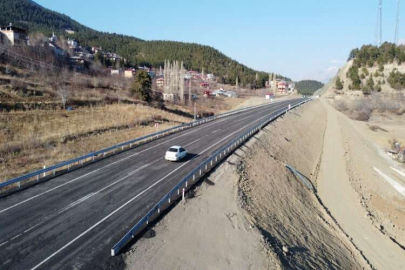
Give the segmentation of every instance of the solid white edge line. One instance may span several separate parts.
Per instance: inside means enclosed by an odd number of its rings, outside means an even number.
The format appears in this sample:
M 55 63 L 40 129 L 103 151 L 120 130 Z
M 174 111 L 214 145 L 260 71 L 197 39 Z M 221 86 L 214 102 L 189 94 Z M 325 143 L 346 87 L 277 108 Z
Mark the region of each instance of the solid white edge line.
M 402 171 L 398 169 L 391 166 L 390 167 L 390 168 L 402 176 L 405 177 L 405 172 Z
M 187 132 L 171 139 L 138 152 L 114 162 L 83 175 L 55 187 L 41 193 L 33 196 L 25 200 L 15 204 L 7 208 L 0 210 L 0 214 L 32 200 L 60 188 L 69 184 L 77 181 L 83 178 L 98 171 L 119 163 L 132 157 L 159 146 L 171 141 L 182 137 L 198 131 L 199 130 L 208 126 L 222 122 L 228 119 L 226 118 L 216 121 L 214 121 L 205 125 L 201 125 L 201 126 L 189 132 Z M 247 112 L 249 113 L 252 111 L 250 110 L 242 112 L 241 113 Z M 281 102 L 284 102 L 282 101 L 278 101 L 277 103 Z M 272 104 L 276 104 L 276 103 L 272 103 Z
M 52 254 L 44 260 L 31 269 L 34 270 L 36 269 L 53 257 L 76 241 L 83 236 L 92 230 L 106 220 L 137 198 L 142 195 L 149 190 L 165 179 L 172 174 L 184 166 L 188 164 L 191 160 L 185 163 L 168 174 L 147 188 L 125 203 L 105 217 L 96 223 L 88 229 L 76 237 L 61 248 Z
M 60 185 L 45 191 L 39 194 L 33 196 L 27 199 L 4 209 L 0 210 L 0 214 L 32 200 L 60 188 L 69 184 L 77 181 L 89 175 L 106 168 L 121 162 L 130 158 L 137 155 L 166 143 L 171 141 L 182 137 L 198 131 L 201 128 L 198 128 L 191 131 L 171 139 L 143 150 L 139 152 L 137 152 L 131 155 L 114 162 L 83 175 L 64 183 Z M 226 119 L 218 121 L 216 123 L 224 121 Z
M 129 173 L 124 177 L 95 192 L 90 193 L 83 197 L 71 203 L 67 206 L 61 209 L 55 213 L 50 215 L 40 222 L 27 229 L 22 233 L 17 236 L 19 236 L 30 231 L 35 228 L 44 223 L 59 215 L 60 214 L 65 212 L 75 206 L 98 194 L 108 188 L 120 182 L 121 182 L 131 176 L 135 173 L 137 172 L 160 160 L 157 160 L 151 163 L 147 164 L 146 164 Z M 17 237 L 13 237 L 8 241 L 12 241 Z
M 41 262 L 32 268 L 31 269 L 31 270 L 35 270 L 62 251 L 82 237 L 109 218 L 130 203 L 161 182 L 169 176 L 181 168 L 188 164 L 188 163 L 193 160 L 189 160 L 153 184 L 122 205 L 118 208 L 102 219 L 85 231 L 66 244 L 58 250 L 56 251 Z M 250 125 L 266 117 L 268 117 L 268 115 L 265 116 L 261 118 L 260 118 L 255 121 L 248 124 L 219 141 L 213 145 L 207 148 L 197 155 L 200 155 L 213 147 L 229 137 Z
M 398 192 L 402 195 L 405 196 L 405 187 L 399 183 L 383 173 L 378 169 L 375 167 L 373 167 L 375 171 L 379 173 L 383 178 L 385 180 Z

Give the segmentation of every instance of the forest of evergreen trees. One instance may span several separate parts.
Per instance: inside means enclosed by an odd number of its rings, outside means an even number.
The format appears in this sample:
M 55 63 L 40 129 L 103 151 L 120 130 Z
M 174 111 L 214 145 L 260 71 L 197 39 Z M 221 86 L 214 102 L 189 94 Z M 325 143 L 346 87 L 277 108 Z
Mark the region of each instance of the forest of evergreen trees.
M 295 86 L 298 92 L 299 93 L 303 95 L 313 95 L 313 93 L 324 86 L 324 84 L 318 81 L 314 80 L 304 80 L 297 82 Z
M 381 85 L 386 83 L 384 79 L 378 79 L 375 83 L 374 80 L 379 77 L 383 77 L 384 65 L 391 63 L 396 63 L 399 65 L 405 62 L 405 46 L 401 45 L 397 46 L 396 44 L 385 42 L 380 47 L 371 45 L 365 45 L 359 48 L 354 49 L 350 52 L 348 60 L 353 60 L 353 64 L 349 69 L 346 75 L 351 81 L 348 87 L 351 90 L 362 90 L 364 94 L 369 94 L 373 91 L 381 91 Z M 387 80 L 391 87 L 398 90 L 401 90 L 405 88 L 405 74 L 401 73 L 394 69 L 389 75 L 388 80 Z M 369 74 L 367 68 L 375 67 L 378 66 L 378 70 L 373 74 Z M 361 81 L 367 79 L 365 82 Z
M 58 35 L 67 37 L 66 28 L 75 31 L 75 34 L 68 36 L 78 40 L 82 45 L 89 46 L 97 46 L 101 47 L 106 51 L 114 52 L 126 58 L 133 66 L 144 65 L 151 67 L 158 67 L 163 65 L 165 59 L 172 60 L 183 60 L 186 68 L 201 71 L 203 67 L 206 73 L 214 73 L 219 79 L 221 83 L 231 84 L 235 84 L 237 76 L 239 79 L 239 85 L 254 88 L 260 88 L 265 86 L 265 83 L 268 78 L 268 74 L 264 72 L 258 72 L 228 57 L 214 48 L 192 43 L 188 43 L 168 41 L 146 41 L 130 36 L 100 32 L 84 26 L 65 15 L 52 11 L 41 6 L 30 0 L 2 0 L 0 3 L 0 25 L 6 25 L 12 23 L 16 26 L 22 27 L 28 29 L 30 33 L 39 32 L 49 36 L 53 31 Z M 278 76 L 279 78 L 288 79 L 282 76 Z M 258 80 L 256 80 L 256 72 L 258 75 Z
M 396 44 L 385 42 L 380 47 L 371 45 L 365 45 L 360 48 L 353 49 L 350 53 L 348 60 L 353 60 L 355 66 L 359 67 L 372 67 L 375 65 L 382 65 L 394 62 L 395 61 L 399 64 L 405 62 L 405 46 L 401 45 L 397 46 Z

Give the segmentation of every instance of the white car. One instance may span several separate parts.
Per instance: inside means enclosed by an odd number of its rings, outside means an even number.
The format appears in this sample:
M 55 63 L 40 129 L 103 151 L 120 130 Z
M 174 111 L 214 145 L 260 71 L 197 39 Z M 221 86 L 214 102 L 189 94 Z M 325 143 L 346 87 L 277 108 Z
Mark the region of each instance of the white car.
M 183 148 L 180 146 L 171 146 L 167 151 L 165 155 L 165 159 L 169 161 L 178 161 L 182 159 L 187 156 L 187 151 Z

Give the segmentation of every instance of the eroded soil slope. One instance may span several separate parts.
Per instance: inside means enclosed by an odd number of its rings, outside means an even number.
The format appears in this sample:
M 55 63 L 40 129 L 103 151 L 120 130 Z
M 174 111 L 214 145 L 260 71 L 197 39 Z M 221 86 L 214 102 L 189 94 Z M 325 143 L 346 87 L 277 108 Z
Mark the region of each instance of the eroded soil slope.
M 323 146 L 323 138 L 326 125 L 326 114 L 325 109 L 318 101 L 314 101 L 296 110 L 263 131 L 250 146 L 240 164 L 239 169 L 241 180 L 239 184 L 243 207 L 247 212 L 253 222 L 267 239 L 269 249 L 276 251 L 283 267 L 298 269 L 357 269 L 362 268 L 366 265 L 359 253 L 335 224 L 321 205 L 316 195 L 311 191 L 296 177 L 286 169 L 285 164 L 287 163 L 311 180 L 316 179 L 316 173 Z

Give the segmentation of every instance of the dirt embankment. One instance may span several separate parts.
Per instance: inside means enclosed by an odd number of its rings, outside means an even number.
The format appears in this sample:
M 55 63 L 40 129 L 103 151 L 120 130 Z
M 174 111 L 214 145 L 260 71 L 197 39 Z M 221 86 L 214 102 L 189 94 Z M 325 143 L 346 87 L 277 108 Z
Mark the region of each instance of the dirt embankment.
M 320 203 L 316 195 L 286 169 L 284 164 L 288 163 L 310 179 L 316 179 L 323 143 L 323 136 L 326 125 L 326 117 L 325 110 L 317 100 L 290 113 L 265 129 L 245 146 L 239 150 L 214 172 L 207 179 L 186 202 L 177 206 L 154 227 L 155 237 L 140 239 L 124 257 L 128 269 L 279 269 L 287 268 L 304 269 L 359 269 L 367 266 L 360 254 L 337 226 Z
M 326 119 L 325 110 L 318 101 L 314 101 L 304 107 L 292 112 L 273 126 L 265 129 L 257 138 L 257 142 L 252 145 L 242 160 L 240 167 L 241 178 L 240 189 L 243 200 L 243 205 L 251 219 L 265 237 L 269 248 L 277 253 L 282 265 L 287 268 L 300 269 L 357 269 L 366 266 L 359 253 L 335 224 L 333 220 L 324 209 L 315 193 L 311 192 L 300 180 L 285 168 L 286 163 L 293 167 L 309 179 L 316 185 L 317 172 L 323 147 L 323 138 L 326 125 Z
M 370 142 L 363 137 L 356 129 L 357 124 L 330 106 L 326 100 L 321 100 L 327 111 L 328 122 L 325 137 L 324 146 L 319 174 L 318 189 L 321 198 L 341 227 L 350 237 L 352 241 L 364 255 L 373 267 L 380 269 L 405 269 L 404 250 L 387 236 L 386 223 L 392 231 L 397 231 L 400 238 L 400 223 L 403 218 L 403 200 L 393 187 L 377 174 L 374 168 L 378 168 L 388 174 L 390 169 L 387 163 L 383 161 Z M 397 227 L 387 220 L 387 216 L 396 219 Z M 378 211 L 381 215 L 375 215 Z

